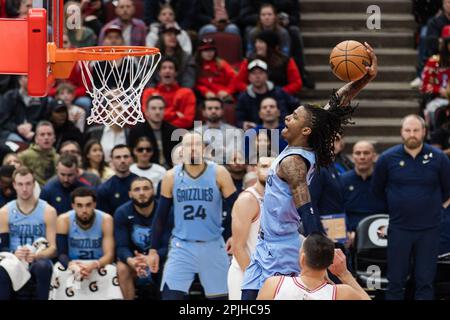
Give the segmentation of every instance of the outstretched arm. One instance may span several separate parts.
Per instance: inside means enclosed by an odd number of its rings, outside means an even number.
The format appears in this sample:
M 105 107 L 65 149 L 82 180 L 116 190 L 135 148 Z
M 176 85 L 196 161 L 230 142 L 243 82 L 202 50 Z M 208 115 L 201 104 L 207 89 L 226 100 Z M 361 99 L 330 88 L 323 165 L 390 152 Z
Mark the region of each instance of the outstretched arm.
M 222 225 L 224 229 L 223 234 L 224 240 L 227 241 L 231 236 L 231 213 L 234 203 L 236 200 L 238 195 L 230 173 L 224 167 L 219 165 L 217 169 L 216 179 L 224 200 L 225 207 L 224 208 L 227 214 L 223 221 Z
M 302 221 L 305 235 L 306 236 L 313 232 L 317 232 L 318 231 L 323 232 L 320 220 L 313 210 L 309 191 L 307 183 L 307 172 L 308 170 L 304 159 L 297 155 L 292 155 L 283 159 L 281 162 L 277 173 L 279 177 L 287 182 L 290 188 L 297 211 Z
M 365 76 L 358 80 L 354 81 L 348 83 L 342 87 L 337 91 L 336 95 L 342 99 L 340 105 L 345 106 L 349 105 L 352 99 L 370 82 L 376 77 L 378 69 L 377 66 L 377 58 L 372 47 L 366 42 L 364 44 L 371 59 L 371 66 L 366 66 L 366 70 L 367 72 Z M 324 108 L 326 110 L 330 108 L 329 102 Z
M 153 231 L 152 232 L 151 246 L 149 252 L 148 264 L 149 264 L 151 272 L 154 273 L 158 272 L 159 268 L 159 257 L 158 250 L 160 249 L 163 235 L 169 217 L 170 209 L 173 203 L 173 196 L 172 192 L 174 177 L 174 170 L 170 169 L 166 174 L 162 180 L 161 191 L 161 195 L 155 215 L 154 220 L 152 226 Z

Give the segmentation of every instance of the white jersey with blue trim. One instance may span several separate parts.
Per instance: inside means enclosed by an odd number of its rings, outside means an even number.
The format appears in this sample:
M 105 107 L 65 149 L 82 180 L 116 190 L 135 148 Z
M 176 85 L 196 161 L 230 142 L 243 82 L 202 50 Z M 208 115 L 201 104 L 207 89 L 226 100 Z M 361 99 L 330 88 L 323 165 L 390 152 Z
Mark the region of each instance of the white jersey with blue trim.
M 308 289 L 301 279 L 301 277 L 290 277 L 282 276 L 279 281 L 274 296 L 274 300 L 336 300 L 337 289 L 336 285 L 323 282 L 321 285 L 314 289 Z
M 312 179 L 315 166 L 315 153 L 300 147 L 288 147 L 283 150 L 273 162 L 270 168 L 266 184 L 263 203 L 261 221 L 261 229 L 264 234 L 264 238 L 273 239 L 282 236 L 291 235 L 298 232 L 300 221 L 290 188 L 287 182 L 281 179 L 277 174 L 277 172 L 280 162 L 285 158 L 292 155 L 299 155 L 304 159 L 308 168 L 307 177 L 307 184 L 309 185 Z

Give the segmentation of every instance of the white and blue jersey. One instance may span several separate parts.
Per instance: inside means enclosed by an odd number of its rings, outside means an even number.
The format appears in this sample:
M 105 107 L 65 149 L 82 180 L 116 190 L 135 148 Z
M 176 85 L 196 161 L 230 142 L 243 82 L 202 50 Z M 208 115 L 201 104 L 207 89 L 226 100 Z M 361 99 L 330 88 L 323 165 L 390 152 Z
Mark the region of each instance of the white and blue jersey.
M 164 269 L 161 287 L 162 291 L 166 284 L 169 289 L 187 293 L 197 273 L 207 297 L 222 296 L 227 294 L 227 276 L 229 261 L 222 235 L 222 195 L 217 185 L 216 175 L 217 171 L 217 164 L 207 161 L 204 172 L 196 178 L 192 178 L 187 172 L 183 170 L 183 165 L 175 166 L 175 175 L 173 189 L 174 227 L 167 260 Z
M 10 251 L 12 252 L 16 251 L 19 246 L 32 245 L 34 241 L 41 237 L 46 238 L 46 228 L 44 215 L 47 204 L 45 201 L 38 199 L 36 206 L 31 213 L 27 214 L 22 213 L 18 207 L 16 200 L 7 203 L 9 227 Z
M 84 229 L 79 226 L 76 221 L 76 214 L 74 210 L 68 212 L 70 226 L 68 236 L 68 251 L 70 260 L 97 260 L 103 256 L 102 240 L 103 236 L 102 226 L 105 213 L 95 209 L 95 221 L 89 229 Z
M 222 230 L 222 196 L 216 182 L 217 164 L 208 161 L 205 170 L 199 177 L 195 178 L 191 177 L 187 172 L 183 170 L 183 166 L 179 165 L 175 167 L 175 176 L 173 188 L 174 224 L 172 235 L 180 239 L 190 241 L 208 241 L 217 239 L 221 236 Z
M 302 236 L 298 232 L 300 225 L 300 220 L 289 185 L 277 175 L 277 172 L 280 162 L 287 157 L 293 155 L 299 155 L 304 159 L 308 168 L 307 177 L 307 185 L 311 182 L 315 167 L 315 153 L 300 147 L 288 147 L 281 152 L 271 165 L 266 184 L 263 202 L 261 218 L 261 229 L 255 251 L 252 256 L 250 264 L 247 268 L 244 277 L 242 289 L 247 290 L 259 290 L 262 286 L 267 278 L 276 275 L 296 275 L 300 272 L 298 258 L 302 240 Z

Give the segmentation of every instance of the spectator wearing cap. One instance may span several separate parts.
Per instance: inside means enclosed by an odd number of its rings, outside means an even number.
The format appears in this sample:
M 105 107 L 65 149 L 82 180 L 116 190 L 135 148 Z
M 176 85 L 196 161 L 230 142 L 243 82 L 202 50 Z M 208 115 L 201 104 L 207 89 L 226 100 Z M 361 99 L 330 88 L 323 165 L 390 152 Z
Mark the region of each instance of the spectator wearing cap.
M 35 127 L 38 122 L 45 119 L 47 106 L 48 102 L 48 98 L 40 98 L 30 97 L 28 94 L 28 76 L 22 75 L 18 77 L 19 87 L 8 91 L 3 95 L 1 103 L 0 122 L 0 140 L 4 139 L 19 142 L 23 142 L 28 143 L 32 142 L 35 134 Z
M 68 108 L 65 103 L 61 100 L 54 100 L 49 104 L 48 115 L 48 119 L 52 124 L 55 131 L 55 143 L 54 145 L 57 150 L 59 149 L 63 142 L 70 140 L 75 141 L 80 144 L 82 143 L 82 135 L 79 129 L 75 125 L 74 123 L 69 120 L 69 115 Z
M 302 90 L 302 80 L 296 64 L 293 58 L 290 58 L 282 53 L 279 48 L 279 40 L 278 36 L 274 31 L 268 30 L 263 30 L 256 36 L 255 43 L 255 52 L 250 59 L 257 57 L 261 57 L 268 65 L 269 80 L 273 82 L 277 86 L 281 87 L 287 93 L 291 95 L 296 95 Z M 235 91 L 241 92 L 244 91 L 248 83 L 248 59 L 244 59 L 234 83 Z
M 199 31 L 199 36 L 209 33 L 218 32 L 223 32 L 232 33 L 240 36 L 240 31 L 237 25 L 239 16 L 239 2 L 232 0 L 197 0 L 196 5 L 197 19 Z
M 249 84 L 247 87 L 246 91 L 241 93 L 238 99 L 236 107 L 236 115 L 238 127 L 242 128 L 245 130 L 256 127 L 256 125 L 261 123 L 261 119 L 259 117 L 259 109 L 262 100 L 267 97 L 271 97 L 276 100 L 280 111 L 281 120 L 294 109 L 299 106 L 299 100 L 283 91 L 280 87 L 276 87 L 271 81 L 268 81 L 268 68 L 267 63 L 260 59 L 254 59 L 249 62 L 248 67 L 248 76 Z
M 427 24 L 426 43 L 426 48 L 424 58 L 427 59 L 433 55 L 439 53 L 439 41 L 438 41 L 444 27 L 445 26 L 450 24 L 450 0 L 442 0 L 442 10 L 436 15 L 429 20 Z
M 448 89 L 450 74 L 450 25 L 446 25 L 442 30 L 440 41 L 440 51 L 438 55 L 434 55 L 428 59 L 422 74 L 423 83 L 420 91 L 425 95 L 426 106 L 424 111 L 425 119 L 431 130 L 435 129 L 435 120 L 434 115 L 437 109 L 447 106 L 450 93 Z
M 102 87 L 106 84 L 110 88 L 128 88 L 131 84 L 132 76 L 130 68 L 122 68 L 123 58 L 115 60 L 115 66 L 118 68 L 112 68 L 110 61 L 98 61 L 94 62 L 94 69 L 103 71 L 101 73 L 97 72 L 93 72 L 93 81 L 96 88 Z M 104 35 L 103 42 L 99 44 L 105 46 L 124 46 L 125 44 L 122 30 L 120 26 L 116 25 L 110 25 L 104 29 Z M 122 79 L 117 79 L 116 73 L 122 74 Z M 105 82 L 105 78 L 107 78 Z
M 170 4 L 165 4 L 161 6 L 158 16 L 158 22 L 153 22 L 150 26 L 150 30 L 146 38 L 146 47 L 155 47 L 159 39 L 161 26 L 164 25 L 174 24 L 181 32 L 177 35 L 177 39 L 182 49 L 188 54 L 192 54 L 192 45 L 191 40 L 187 32 L 181 29 L 179 25 L 175 19 L 175 12 Z
M 372 177 L 372 186 L 374 194 L 387 204 L 389 219 L 387 258 L 388 262 L 387 278 L 389 282 L 385 299 L 396 300 L 403 300 L 405 296 L 405 285 L 410 271 L 414 270 L 413 276 L 415 280 L 415 299 L 434 299 L 433 282 L 436 274 L 439 234 L 442 218 L 442 212 L 443 204 L 450 200 L 450 159 L 440 150 L 424 143 L 426 128 L 424 120 L 416 115 L 409 115 L 402 119 L 401 136 L 404 143 L 393 147 L 385 151 L 378 159 Z M 410 265 L 413 260 L 414 266 Z
M 99 43 L 103 43 L 103 40 L 105 36 L 105 31 L 112 25 L 119 26 L 122 31 L 124 41 L 124 45 L 131 46 L 145 46 L 145 40 L 147 33 L 147 27 L 145 23 L 141 20 L 133 17 L 135 13 L 135 6 L 132 0 L 118 0 L 115 11 L 117 18 L 109 22 L 105 25 L 100 33 L 99 39 Z
M 82 132 L 84 132 L 86 121 L 86 112 L 84 108 L 79 106 L 74 103 L 75 97 L 75 88 L 72 84 L 67 82 L 59 84 L 56 89 L 56 93 L 55 98 L 64 102 L 68 110 L 69 120 L 74 123 L 77 128 Z
M 195 84 L 196 76 L 196 69 L 195 62 L 192 56 L 183 50 L 177 38 L 181 31 L 174 23 L 164 25 L 160 27 L 160 37 L 156 45 L 160 50 L 163 57 L 171 57 L 176 62 L 177 68 L 177 81 L 182 87 L 193 88 Z M 158 75 L 154 75 L 150 81 L 153 85 L 159 82 L 159 78 Z
M 154 95 L 162 96 L 166 102 L 166 108 L 164 114 L 164 121 L 168 122 L 175 127 L 188 129 L 192 128 L 196 110 L 196 100 L 195 95 L 191 89 L 180 86 L 176 80 L 177 74 L 178 72 L 177 65 L 174 59 L 170 57 L 164 57 L 159 64 L 159 82 L 155 88 L 148 88 L 144 90 L 142 98 L 142 104 L 143 112 L 146 112 L 147 103 L 149 98 Z
M 204 98 L 211 98 L 216 97 L 225 101 L 233 101 L 233 79 L 235 78 L 236 74 L 232 67 L 224 60 L 217 56 L 217 49 L 213 38 L 203 38 L 198 47 L 195 57 L 197 69 L 197 80 L 195 88 Z

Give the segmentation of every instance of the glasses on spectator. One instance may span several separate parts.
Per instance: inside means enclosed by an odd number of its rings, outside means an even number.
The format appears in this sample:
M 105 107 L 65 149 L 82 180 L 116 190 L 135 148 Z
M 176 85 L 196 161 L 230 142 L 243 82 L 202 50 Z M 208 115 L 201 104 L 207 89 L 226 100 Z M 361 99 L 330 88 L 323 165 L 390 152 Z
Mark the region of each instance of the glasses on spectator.
M 149 152 L 149 153 L 153 151 L 154 150 L 150 147 L 146 147 L 148 148 L 141 147 L 143 148 L 139 148 L 135 149 L 138 150 L 136 151 L 140 153 L 145 152 Z

